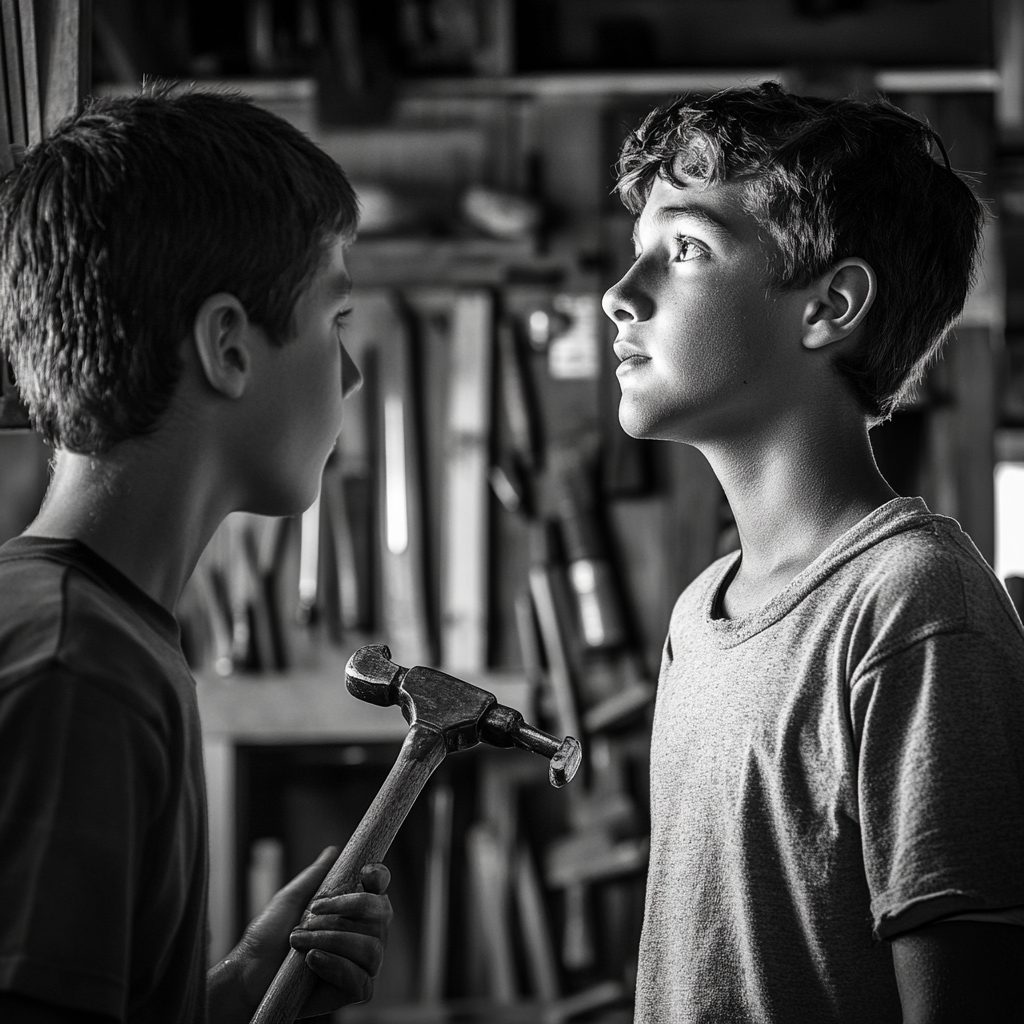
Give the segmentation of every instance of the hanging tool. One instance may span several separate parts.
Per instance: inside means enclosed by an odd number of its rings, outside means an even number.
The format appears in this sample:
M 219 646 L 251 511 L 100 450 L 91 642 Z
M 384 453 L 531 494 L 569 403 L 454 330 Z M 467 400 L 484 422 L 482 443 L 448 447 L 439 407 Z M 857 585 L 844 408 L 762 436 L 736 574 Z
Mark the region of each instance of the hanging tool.
M 368 316 L 372 315 L 379 359 L 380 435 L 378 450 L 378 484 L 379 488 L 382 626 L 387 639 L 410 653 L 410 660 L 436 662 L 436 645 L 428 614 L 425 523 L 421 447 L 422 430 L 416 392 L 418 376 L 414 362 L 413 343 L 407 323 L 395 299 L 385 293 L 376 293 L 376 307 L 369 309 L 369 294 L 359 301 Z
M 469 290 L 457 294 L 452 316 L 451 365 L 447 419 L 442 526 L 441 597 L 441 663 L 455 671 L 476 673 L 486 668 L 488 629 L 488 494 L 487 485 L 491 419 L 491 380 L 493 337 L 493 299 L 487 291 Z
M 597 514 L 598 499 L 594 469 L 597 454 L 578 445 L 555 448 L 549 455 L 556 497 L 556 504 L 566 556 L 568 577 L 575 597 L 582 638 L 589 649 L 607 649 L 621 646 L 627 639 L 625 620 L 607 553 L 607 549 Z
M 581 751 L 578 741 L 570 736 L 560 740 L 525 723 L 520 712 L 498 704 L 493 694 L 435 669 L 420 667 L 406 669 L 392 662 L 389 647 L 373 644 L 356 650 L 346 666 L 346 688 L 357 698 L 379 706 L 400 705 L 410 728 L 394 767 L 314 898 L 321 899 L 357 890 L 362 866 L 382 860 L 405 818 L 428 779 L 447 754 L 484 743 L 500 747 L 516 746 L 549 757 L 548 781 L 557 788 L 571 781 L 580 765 Z M 305 964 L 305 953 L 291 949 L 252 1020 L 252 1024 L 292 1024 L 316 984 L 316 976 Z

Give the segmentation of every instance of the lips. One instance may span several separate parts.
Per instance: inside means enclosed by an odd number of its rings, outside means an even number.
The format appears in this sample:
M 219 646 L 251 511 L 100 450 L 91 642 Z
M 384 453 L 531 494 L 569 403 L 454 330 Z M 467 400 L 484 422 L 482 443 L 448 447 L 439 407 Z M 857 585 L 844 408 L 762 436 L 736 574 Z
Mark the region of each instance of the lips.
M 648 361 L 650 357 L 636 347 L 624 341 L 616 341 L 613 346 L 613 351 L 620 361 L 620 365 L 616 369 L 617 374 L 639 366 Z
M 616 341 L 613 346 L 613 351 L 622 363 L 630 360 L 647 360 L 649 357 L 638 348 L 624 341 Z

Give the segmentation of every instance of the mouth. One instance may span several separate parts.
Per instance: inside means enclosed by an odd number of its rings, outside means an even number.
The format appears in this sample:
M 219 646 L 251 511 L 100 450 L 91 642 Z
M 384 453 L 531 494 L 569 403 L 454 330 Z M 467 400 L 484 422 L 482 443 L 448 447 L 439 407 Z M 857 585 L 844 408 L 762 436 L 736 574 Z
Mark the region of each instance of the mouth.
M 635 347 L 625 342 L 617 341 L 613 346 L 613 350 L 621 362 L 615 372 L 620 375 L 638 367 L 651 360 L 648 356 Z
M 646 361 L 649 357 L 638 348 L 624 341 L 619 340 L 614 343 L 613 348 L 615 355 L 619 358 L 620 362 L 631 362 L 637 360 Z

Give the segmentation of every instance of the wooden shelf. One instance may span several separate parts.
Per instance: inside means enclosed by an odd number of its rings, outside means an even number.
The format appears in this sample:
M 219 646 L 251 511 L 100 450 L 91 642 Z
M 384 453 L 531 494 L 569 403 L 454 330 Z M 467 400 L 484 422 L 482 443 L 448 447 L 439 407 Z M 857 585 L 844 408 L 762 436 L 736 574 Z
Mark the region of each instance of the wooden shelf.
M 355 699 L 344 686 L 344 669 L 349 653 L 325 649 L 320 665 L 283 674 L 239 674 L 224 678 L 206 674 L 197 676 L 197 692 L 204 737 L 233 743 L 282 744 L 401 742 L 409 728 L 399 708 L 381 708 Z M 494 673 L 469 680 L 494 693 L 499 703 L 518 709 L 530 722 L 534 719 L 532 687 L 517 673 Z
M 501 97 L 572 97 L 622 95 L 645 95 L 712 91 L 769 80 L 786 83 L 787 70 L 778 68 L 688 68 L 659 71 L 601 71 L 561 72 L 492 76 L 429 77 L 404 79 L 400 84 L 400 96 L 419 99 L 462 97 L 496 98 Z M 904 93 L 997 93 L 1005 86 L 999 69 L 987 67 L 937 67 L 933 68 L 878 68 L 870 72 L 876 87 L 882 91 Z M 314 103 L 318 83 L 310 77 L 269 78 L 251 77 L 181 80 L 181 84 L 203 89 L 236 90 L 261 103 L 297 102 Z M 99 95 L 130 95 L 139 91 L 140 85 L 133 83 L 101 83 L 93 90 Z
M 771 80 L 787 84 L 787 70 L 778 68 L 692 69 L 659 71 L 572 72 L 516 75 L 504 77 L 476 77 L 408 79 L 403 84 L 403 95 L 420 98 L 443 98 L 453 96 L 559 98 L 619 95 L 648 95 L 709 92 Z M 941 68 L 877 69 L 870 73 L 877 89 L 888 92 L 959 93 L 996 93 L 1002 86 L 1001 72 L 992 68 Z
M 501 241 L 480 237 L 462 238 L 408 237 L 361 237 L 346 255 L 346 263 L 358 286 L 407 286 L 442 283 L 446 285 L 468 284 L 483 285 L 505 283 L 510 267 L 525 267 L 536 273 L 556 271 L 562 268 L 562 263 L 539 257 L 533 240 Z

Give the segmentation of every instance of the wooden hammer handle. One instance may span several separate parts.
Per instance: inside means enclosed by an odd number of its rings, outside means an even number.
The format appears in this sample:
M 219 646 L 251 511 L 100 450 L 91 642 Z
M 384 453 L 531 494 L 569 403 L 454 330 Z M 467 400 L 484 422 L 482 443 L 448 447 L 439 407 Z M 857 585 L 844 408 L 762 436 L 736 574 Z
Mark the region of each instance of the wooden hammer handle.
M 362 866 L 382 861 L 401 825 L 431 775 L 444 758 L 446 749 L 444 737 L 438 731 L 414 725 L 406 737 L 396 762 L 363 818 L 316 894 L 313 900 L 358 891 Z M 318 978 L 305 964 L 305 953 L 291 949 L 252 1019 L 251 1024 L 292 1024 L 316 986 Z M 310 915 L 307 908 L 302 921 Z

